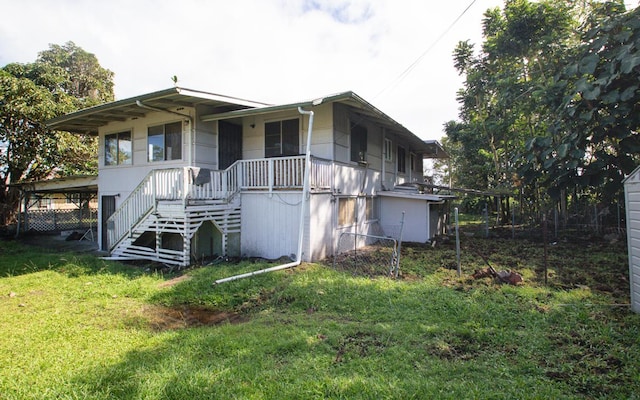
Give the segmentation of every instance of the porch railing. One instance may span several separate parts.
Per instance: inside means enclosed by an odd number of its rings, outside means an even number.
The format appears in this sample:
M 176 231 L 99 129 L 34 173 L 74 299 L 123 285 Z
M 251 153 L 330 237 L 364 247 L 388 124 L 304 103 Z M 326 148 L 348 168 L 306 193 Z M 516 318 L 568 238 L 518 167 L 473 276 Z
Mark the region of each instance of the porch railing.
M 219 200 L 226 202 L 241 190 L 262 190 L 299 189 L 303 187 L 304 171 L 304 156 L 246 160 L 239 160 L 225 170 L 210 170 L 186 167 L 151 171 L 145 178 L 123 202 L 113 215 L 107 221 L 108 242 L 111 250 L 120 241 L 150 212 L 155 208 L 158 200 Z M 332 185 L 334 162 L 312 157 L 311 180 L 311 188 L 330 189 Z

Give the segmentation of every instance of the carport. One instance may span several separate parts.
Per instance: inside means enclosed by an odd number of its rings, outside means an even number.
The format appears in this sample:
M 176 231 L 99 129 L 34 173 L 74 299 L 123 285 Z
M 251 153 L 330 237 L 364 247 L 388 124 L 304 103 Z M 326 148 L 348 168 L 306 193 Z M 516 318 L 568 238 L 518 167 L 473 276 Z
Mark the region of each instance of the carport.
M 94 231 L 97 225 L 97 210 L 91 208 L 91 203 L 97 200 L 98 180 L 97 175 L 82 175 L 32 182 L 24 182 L 12 185 L 20 189 L 20 211 L 17 225 L 16 234 L 29 231 L 50 232 L 56 231 L 77 230 L 83 233 L 82 237 L 94 240 Z M 39 208 L 34 206 L 42 203 L 46 198 L 48 206 Z

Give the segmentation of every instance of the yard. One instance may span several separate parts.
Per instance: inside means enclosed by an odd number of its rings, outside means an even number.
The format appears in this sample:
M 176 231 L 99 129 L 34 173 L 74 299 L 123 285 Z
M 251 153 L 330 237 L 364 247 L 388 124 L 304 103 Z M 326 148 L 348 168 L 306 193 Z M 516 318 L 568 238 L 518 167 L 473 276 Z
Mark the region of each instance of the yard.
M 629 310 L 628 266 L 625 242 L 594 238 L 578 241 L 559 241 L 548 246 L 548 283 L 543 281 L 544 251 L 540 240 L 483 239 L 476 236 L 462 238 L 462 278 L 456 277 L 455 243 L 403 246 L 399 278 L 355 274 L 326 265 L 314 264 L 212 286 L 215 279 L 266 267 L 266 261 L 251 259 L 190 269 L 179 274 L 148 266 L 129 266 L 101 260 L 91 254 L 53 251 L 13 241 L 0 241 L 0 330 L 5 335 L 0 343 L 0 399 L 183 399 L 238 398 L 244 399 L 407 398 L 637 398 L 640 388 L 640 317 Z M 485 260 L 497 270 L 510 269 L 522 275 L 525 283 L 515 286 L 498 283 L 490 277 L 473 279 L 472 272 L 487 267 Z

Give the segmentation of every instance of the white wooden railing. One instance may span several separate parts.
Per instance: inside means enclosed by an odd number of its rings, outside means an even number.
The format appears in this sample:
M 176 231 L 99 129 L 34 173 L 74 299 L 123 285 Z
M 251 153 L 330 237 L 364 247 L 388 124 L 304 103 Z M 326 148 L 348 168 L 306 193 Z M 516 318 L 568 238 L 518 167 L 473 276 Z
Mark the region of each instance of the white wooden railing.
M 225 170 L 210 170 L 186 167 L 169 169 L 152 170 L 123 202 L 113 215 L 107 221 L 108 242 L 111 249 L 121 240 L 130 233 L 130 230 L 155 208 L 158 200 L 217 200 L 228 201 L 241 190 L 259 190 L 300 189 L 303 185 L 305 156 L 246 160 L 239 160 Z M 312 157 L 311 180 L 311 188 L 328 189 L 332 187 L 334 162 Z

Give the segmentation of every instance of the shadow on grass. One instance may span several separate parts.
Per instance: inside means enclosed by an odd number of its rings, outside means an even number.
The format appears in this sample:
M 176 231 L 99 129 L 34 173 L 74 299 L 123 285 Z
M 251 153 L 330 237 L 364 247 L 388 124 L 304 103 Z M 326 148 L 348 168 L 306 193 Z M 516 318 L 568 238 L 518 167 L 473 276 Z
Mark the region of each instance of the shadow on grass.
M 94 252 L 75 252 L 73 247 L 62 252 L 60 248 L 47 247 L 47 243 L 52 239 L 42 236 L 42 245 L 26 244 L 17 240 L 0 240 L 0 277 L 17 276 L 48 270 L 56 271 L 71 277 L 76 277 L 82 275 L 91 275 L 101 273 L 120 274 L 133 279 L 145 274 L 144 268 L 135 267 L 130 265 L 102 260 Z

